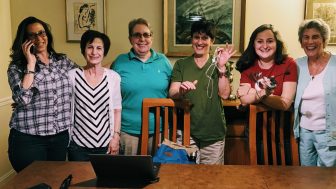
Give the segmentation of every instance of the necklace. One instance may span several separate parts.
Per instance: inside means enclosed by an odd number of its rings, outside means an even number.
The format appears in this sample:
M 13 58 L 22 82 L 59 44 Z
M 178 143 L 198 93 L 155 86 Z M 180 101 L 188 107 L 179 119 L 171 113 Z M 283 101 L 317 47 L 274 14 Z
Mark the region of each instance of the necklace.
M 309 72 L 313 80 L 315 77 L 315 76 L 319 74 L 323 71 L 327 64 L 329 60 L 330 56 L 327 55 L 330 55 L 326 52 L 322 52 L 321 55 L 316 58 L 316 60 L 313 60 L 308 58 L 308 66 Z

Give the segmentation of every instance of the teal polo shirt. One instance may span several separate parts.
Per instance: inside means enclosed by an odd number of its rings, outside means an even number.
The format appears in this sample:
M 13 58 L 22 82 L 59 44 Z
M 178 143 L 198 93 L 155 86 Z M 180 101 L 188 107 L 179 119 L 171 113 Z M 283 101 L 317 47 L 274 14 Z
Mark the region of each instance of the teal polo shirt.
M 121 79 L 122 110 L 121 121 L 121 131 L 131 134 L 135 134 L 139 135 L 141 132 L 141 118 L 142 102 L 144 98 L 167 98 L 168 94 L 170 79 L 172 70 L 172 66 L 166 56 L 151 49 L 150 48 L 151 56 L 146 62 L 142 62 L 134 53 L 132 48 L 129 53 L 119 55 L 114 62 L 111 67 L 115 71 L 120 75 Z M 151 112 L 150 119 L 150 134 L 154 133 L 154 114 Z

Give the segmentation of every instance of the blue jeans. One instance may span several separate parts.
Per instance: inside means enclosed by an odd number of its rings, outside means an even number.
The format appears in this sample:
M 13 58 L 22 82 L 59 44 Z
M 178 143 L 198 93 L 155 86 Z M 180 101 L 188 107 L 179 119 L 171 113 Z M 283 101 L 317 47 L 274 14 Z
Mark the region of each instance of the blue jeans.
M 26 134 L 11 128 L 8 140 L 8 154 L 11 164 L 16 172 L 20 172 L 23 169 L 29 165 L 34 161 L 38 160 L 43 161 L 65 161 L 66 157 L 67 147 L 69 138 L 68 131 L 64 131 L 55 135 L 46 136 L 32 135 Z
M 327 146 L 327 138 L 328 132 L 327 134 L 325 130 L 314 131 L 308 130 L 301 127 L 300 128 L 300 143 L 299 147 L 300 153 L 300 161 L 302 166 L 310 166 L 331 167 L 335 167 L 336 165 L 336 149 L 332 147 Z
M 75 142 L 71 141 L 69 146 L 68 149 L 68 160 L 71 161 L 89 161 L 89 154 L 106 154 L 108 149 L 108 147 L 92 148 L 90 148 L 82 147 L 76 144 Z

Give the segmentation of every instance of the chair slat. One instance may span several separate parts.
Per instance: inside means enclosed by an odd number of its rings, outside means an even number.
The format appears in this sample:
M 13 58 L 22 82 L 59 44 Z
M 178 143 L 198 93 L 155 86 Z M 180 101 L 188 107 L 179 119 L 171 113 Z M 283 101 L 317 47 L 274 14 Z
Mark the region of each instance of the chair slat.
M 141 154 L 147 154 L 147 149 L 149 133 L 149 107 L 144 106 L 142 110 L 142 117 L 143 117 L 142 121 L 142 125 L 141 134 L 142 132 L 141 139 L 141 144 L 142 142 L 141 148 L 140 150 Z M 147 145 L 142 145 L 145 144 Z
M 285 153 L 285 145 L 284 138 L 285 140 L 284 132 L 285 112 L 283 111 L 281 111 L 279 116 L 280 116 L 279 131 L 279 143 L 281 158 L 281 164 L 284 165 L 286 164 Z
M 276 117 L 276 113 L 273 109 L 271 112 L 271 119 L 270 117 L 271 123 L 271 145 L 272 157 L 273 165 L 278 165 L 277 160 L 277 149 L 276 132 L 276 125 L 275 121 Z
M 185 109 L 184 112 L 184 130 L 183 141 L 183 145 L 188 146 L 190 145 L 190 113 L 189 109 Z
M 263 122 L 262 127 L 262 133 L 263 147 L 264 163 L 266 165 L 270 164 L 269 163 L 268 150 L 269 148 L 267 140 L 268 142 L 268 129 L 267 131 L 268 120 L 267 111 L 265 111 L 263 112 L 262 113 Z
M 257 147 L 256 138 L 256 132 L 250 132 L 252 131 L 256 131 L 256 121 L 257 113 L 256 106 L 251 105 L 250 107 L 249 116 L 249 144 L 250 160 L 250 164 L 253 165 L 257 165 L 257 155 L 256 145 Z
M 168 118 L 169 111 L 169 107 L 164 107 L 164 138 L 169 138 L 169 132 L 168 134 L 169 126 L 169 116 Z
M 157 149 L 159 142 L 160 144 L 161 139 L 160 141 L 160 125 L 161 127 L 160 121 L 160 117 L 161 107 L 159 106 L 160 107 L 155 107 L 155 133 L 154 142 L 152 146 L 153 148 L 152 150 L 155 154 L 156 147 Z
M 172 141 L 175 142 L 177 141 L 177 111 L 175 107 L 173 110 L 173 121 L 172 134 L 171 132 L 172 137 Z

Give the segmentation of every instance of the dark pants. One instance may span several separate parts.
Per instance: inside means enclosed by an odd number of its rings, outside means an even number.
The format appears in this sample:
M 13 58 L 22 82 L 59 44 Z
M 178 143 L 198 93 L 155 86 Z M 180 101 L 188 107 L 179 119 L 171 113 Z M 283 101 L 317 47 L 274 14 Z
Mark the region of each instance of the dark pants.
M 12 128 L 10 131 L 8 142 L 9 143 L 8 148 L 8 153 L 11 164 L 16 172 L 19 172 L 30 164 L 34 161 L 38 160 L 43 161 L 65 161 L 66 157 L 66 151 L 69 139 L 68 131 L 64 131 L 55 135 L 45 136 L 31 135 L 20 132 Z
M 108 147 L 92 148 L 90 148 L 82 147 L 76 144 L 75 142 L 71 141 L 68 150 L 68 160 L 71 161 L 89 161 L 89 154 L 106 154 L 108 149 Z

